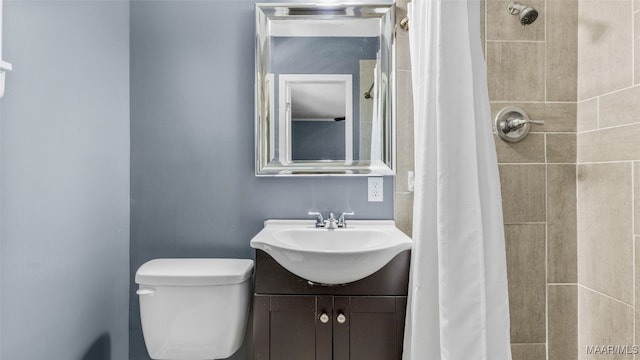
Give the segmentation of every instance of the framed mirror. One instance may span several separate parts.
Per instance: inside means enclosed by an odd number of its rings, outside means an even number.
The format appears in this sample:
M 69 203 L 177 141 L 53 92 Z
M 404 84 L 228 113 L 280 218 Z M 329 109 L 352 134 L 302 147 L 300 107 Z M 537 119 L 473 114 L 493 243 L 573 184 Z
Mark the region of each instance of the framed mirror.
M 394 57 L 394 30 L 395 8 L 394 3 L 354 4 L 288 4 L 265 3 L 256 5 L 256 39 L 255 120 L 256 176 L 326 175 L 394 175 L 395 88 Z

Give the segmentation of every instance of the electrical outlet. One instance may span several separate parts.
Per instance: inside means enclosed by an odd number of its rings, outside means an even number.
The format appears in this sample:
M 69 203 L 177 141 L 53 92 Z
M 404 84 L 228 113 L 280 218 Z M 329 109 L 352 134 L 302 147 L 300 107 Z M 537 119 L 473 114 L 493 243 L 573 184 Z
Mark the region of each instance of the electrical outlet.
M 368 202 L 383 202 L 383 177 L 368 177 Z

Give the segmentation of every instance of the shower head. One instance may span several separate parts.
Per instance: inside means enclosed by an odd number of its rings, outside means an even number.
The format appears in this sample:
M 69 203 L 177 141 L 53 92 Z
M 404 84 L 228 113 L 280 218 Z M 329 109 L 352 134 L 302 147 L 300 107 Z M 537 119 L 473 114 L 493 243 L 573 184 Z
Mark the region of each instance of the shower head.
M 508 5 L 507 9 L 510 14 L 515 15 L 519 15 L 519 18 L 521 25 L 529 25 L 533 23 L 537 19 L 538 15 L 538 11 L 532 7 L 527 6 L 523 5 L 516 1 L 511 1 Z

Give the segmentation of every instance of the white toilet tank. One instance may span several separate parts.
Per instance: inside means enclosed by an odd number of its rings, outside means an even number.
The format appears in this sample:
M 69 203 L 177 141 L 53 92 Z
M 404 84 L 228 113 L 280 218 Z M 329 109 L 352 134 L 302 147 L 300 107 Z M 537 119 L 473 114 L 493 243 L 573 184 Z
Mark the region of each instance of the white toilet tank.
M 152 359 L 173 360 L 206 360 L 227 358 L 238 350 L 243 340 L 248 316 L 253 266 L 253 261 L 245 259 L 156 259 L 143 264 L 136 273 L 135 282 L 140 285 L 137 292 L 139 296 L 142 327 L 147 350 Z

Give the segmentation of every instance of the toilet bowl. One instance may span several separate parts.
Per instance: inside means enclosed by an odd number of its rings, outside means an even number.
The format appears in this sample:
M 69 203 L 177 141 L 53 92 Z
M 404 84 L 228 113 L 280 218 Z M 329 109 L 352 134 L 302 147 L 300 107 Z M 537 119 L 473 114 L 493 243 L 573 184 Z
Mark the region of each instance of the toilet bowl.
M 142 328 L 146 347 L 151 358 L 161 360 L 207 360 L 227 358 L 238 350 L 243 341 L 249 310 L 251 275 L 253 271 L 253 261 L 245 259 L 156 259 L 143 264 L 136 273 L 135 281 L 139 286 L 137 293 L 139 297 Z

